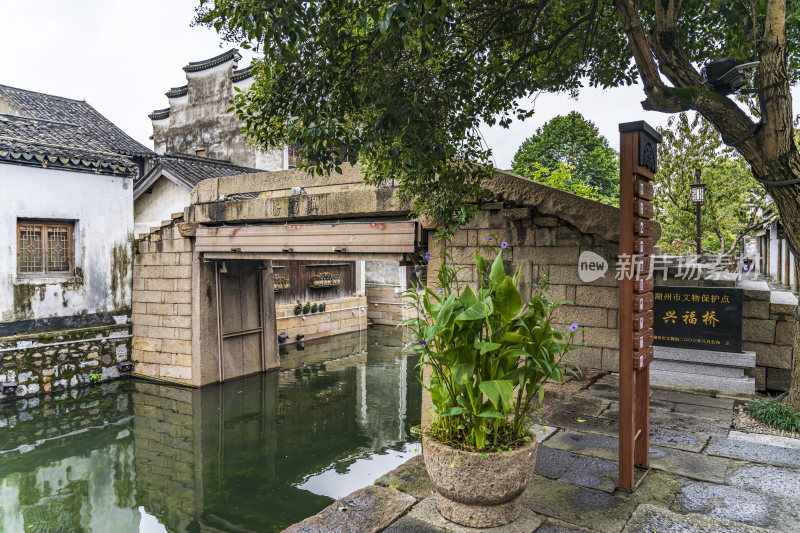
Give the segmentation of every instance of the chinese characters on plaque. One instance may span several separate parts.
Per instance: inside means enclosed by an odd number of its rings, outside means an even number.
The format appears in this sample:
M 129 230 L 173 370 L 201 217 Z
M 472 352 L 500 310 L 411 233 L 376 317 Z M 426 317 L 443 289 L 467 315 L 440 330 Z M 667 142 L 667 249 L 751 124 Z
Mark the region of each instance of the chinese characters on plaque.
M 742 311 L 743 289 L 731 288 L 680 287 L 657 286 L 654 290 L 654 344 L 660 346 L 728 352 L 742 352 Z

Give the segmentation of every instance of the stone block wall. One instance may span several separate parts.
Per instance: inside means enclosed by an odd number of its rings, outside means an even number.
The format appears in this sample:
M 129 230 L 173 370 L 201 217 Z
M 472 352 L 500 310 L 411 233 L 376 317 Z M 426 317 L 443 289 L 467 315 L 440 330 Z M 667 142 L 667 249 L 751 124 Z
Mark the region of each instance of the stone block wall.
M 156 228 L 137 242 L 138 246 L 134 253 L 132 305 L 133 340 L 132 359 L 136 364 L 134 373 L 153 378 L 159 378 L 186 384 L 192 384 L 192 243 L 190 238 L 181 236 L 178 225 L 183 219 L 178 215 L 171 220 L 164 222 L 160 228 Z
M 367 283 L 366 286 L 367 305 L 368 303 L 367 314 L 368 318 L 372 323 L 386 325 L 396 325 L 410 316 L 409 306 L 405 304 L 402 294 L 404 290 L 396 285 L 385 285 L 371 284 Z
M 521 290 L 525 295 L 547 280 L 547 292 L 553 299 L 564 299 L 572 303 L 560 309 L 559 316 L 565 325 L 575 322 L 583 329 L 575 339 L 584 345 L 567 356 L 580 367 L 618 371 L 618 282 L 616 278 L 618 247 L 616 239 L 582 230 L 556 216 L 542 214 L 532 207 L 511 207 L 499 202 L 484 205 L 476 217 L 456 233 L 446 248 L 459 272 L 459 281 L 475 284 L 477 274 L 473 257 L 475 250 L 488 245 L 490 236 L 509 245 L 503 252 L 506 269 L 509 274 L 521 267 Z M 784 390 L 788 388 L 792 362 L 792 340 L 795 324 L 792 312 L 798 301 L 791 293 L 771 291 L 766 282 L 739 283 L 744 289 L 743 324 L 743 349 L 757 352 L 757 367 L 751 370 L 758 390 Z M 608 261 L 608 269 L 603 277 L 588 284 L 579 278 L 578 262 L 580 254 L 590 250 Z M 657 271 L 656 284 L 706 286 L 737 286 L 737 281 L 732 278 L 685 281 L 668 276 L 668 280 L 659 279 Z M 428 269 L 428 280 L 436 281 L 439 249 L 434 249 Z M 488 250 L 483 249 L 484 257 L 494 257 Z
M 276 306 L 276 321 L 278 334 L 283 333 L 288 335 L 287 343 L 294 343 L 298 334 L 305 335 L 304 340 L 310 340 L 358 331 L 367 327 L 367 298 L 363 296 L 355 296 L 326 302 L 326 311 L 301 315 L 294 315 L 295 304 L 288 304 Z
M 15 395 L 7 396 L 0 394 L 0 402 L 23 396 L 54 393 L 99 382 L 115 379 L 120 375 L 116 365 L 129 359 L 131 338 L 130 325 L 126 323 L 69 330 L 12 336 L 0 338 L 0 382 L 15 382 L 19 384 Z
M 459 271 L 459 281 L 474 285 L 477 275 L 473 260 L 476 249 L 482 248 L 483 257 L 495 257 L 486 247 L 491 236 L 498 245 L 505 241 L 509 245 L 503 252 L 506 271 L 511 275 L 521 266 L 521 292 L 529 297 L 532 291 L 547 282 L 547 292 L 554 299 L 565 299 L 573 304 L 561 308 L 559 316 L 565 325 L 575 322 L 584 330 L 576 336 L 576 341 L 585 345 L 570 353 L 569 358 L 582 368 L 601 368 L 616 371 L 618 366 L 618 334 L 617 330 L 618 296 L 617 282 L 615 278 L 618 243 L 597 234 L 586 233 L 560 218 L 540 213 L 533 207 L 505 207 L 502 203 L 483 207 L 472 221 L 457 232 L 446 249 Z M 579 254 L 586 250 L 594 252 L 608 261 L 609 267 L 604 277 L 590 283 L 581 282 L 578 273 Z M 428 269 L 428 282 L 437 280 L 439 249 L 434 251 Z
M 797 298 L 788 291 L 770 291 L 763 282 L 750 285 L 744 292 L 745 300 L 743 314 L 743 350 L 756 352 L 756 367 L 748 373 L 755 378 L 757 390 L 785 391 L 789 389 L 793 358 L 799 355 L 793 353 L 793 340 L 795 329 L 798 325 L 792 313 L 797 304 Z

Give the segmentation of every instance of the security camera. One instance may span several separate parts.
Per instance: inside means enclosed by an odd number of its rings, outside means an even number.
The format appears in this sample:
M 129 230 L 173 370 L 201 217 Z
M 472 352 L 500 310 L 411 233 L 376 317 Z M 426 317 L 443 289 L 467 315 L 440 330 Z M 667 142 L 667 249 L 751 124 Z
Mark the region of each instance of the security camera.
M 713 90 L 724 95 L 735 93 L 748 82 L 753 71 L 758 68 L 760 61 L 744 63 L 729 57 L 708 62 L 701 70 L 701 74 L 704 78 L 706 83 L 710 85 Z

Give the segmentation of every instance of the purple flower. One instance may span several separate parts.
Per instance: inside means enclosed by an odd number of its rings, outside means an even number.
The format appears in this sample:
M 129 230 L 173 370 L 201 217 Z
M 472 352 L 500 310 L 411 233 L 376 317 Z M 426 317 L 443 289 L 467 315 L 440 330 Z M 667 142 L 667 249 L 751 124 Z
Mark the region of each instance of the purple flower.
M 580 326 L 576 323 L 572 323 L 569 327 L 569 329 L 571 332 L 575 332 L 579 327 Z
M 426 345 L 426 341 L 424 340 L 418 340 L 419 344 L 424 346 Z
M 442 294 L 442 290 L 443 289 L 439 288 L 437 290 L 439 294 Z
M 504 249 L 506 249 L 508 247 L 508 243 L 504 241 L 501 244 L 501 248 Z
M 425 259 L 425 261 L 430 261 L 431 254 L 429 253 L 431 252 L 426 252 L 424 257 Z
M 492 236 L 489 236 L 488 238 L 488 242 L 492 242 L 493 239 Z

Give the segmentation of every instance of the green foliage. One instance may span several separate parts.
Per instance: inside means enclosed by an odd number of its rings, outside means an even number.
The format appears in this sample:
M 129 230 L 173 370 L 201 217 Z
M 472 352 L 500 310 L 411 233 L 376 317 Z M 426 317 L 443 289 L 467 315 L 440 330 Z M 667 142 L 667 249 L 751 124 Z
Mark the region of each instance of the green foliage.
M 480 450 L 522 443 L 530 429 L 529 410 L 540 405 L 544 392 L 542 385 L 545 378 L 561 382 L 568 367 L 561 362 L 564 355 L 576 346 L 572 343 L 574 331 L 566 334 L 556 327 L 555 312 L 564 301 L 551 303 L 543 291 L 536 292 L 526 304 L 518 289 L 520 270 L 511 277 L 506 275 L 501 250 L 490 265 L 477 250 L 474 257 L 479 279 L 477 293 L 468 286 L 459 287 L 457 270 L 447 265 L 448 255 L 443 253 L 438 276 L 441 292 L 426 288 L 420 294 L 415 287 L 405 293 L 405 297 L 415 305 L 419 313 L 418 317 L 404 321 L 416 335 L 415 350 L 421 354 L 420 365 L 431 367 L 431 378 L 424 385 L 431 395 L 434 411 L 438 416 L 432 427 L 433 434 L 444 443 Z
M 570 185 L 574 183 L 579 184 L 579 188 L 597 191 L 592 199 L 604 198 L 608 200 L 615 198 L 618 204 L 619 162 L 617 152 L 609 146 L 607 139 L 601 135 L 595 124 L 576 111 L 572 111 L 568 115 L 555 117 L 536 130 L 535 134 L 524 141 L 516 152 L 512 164 L 513 172 L 538 181 L 543 181 L 528 174 L 541 168 L 544 179 L 548 177 L 551 169 L 568 169 L 572 175 L 567 181 Z M 576 194 L 585 195 L 569 189 L 564 189 Z
M 775 215 L 770 198 L 755 180 L 749 167 L 733 150 L 724 146 L 717 131 L 697 113 L 692 119 L 686 112 L 669 118 L 667 128 L 659 128 L 664 140 L 659 146 L 659 168 L 654 185 L 656 193 L 654 201 L 656 218 L 662 225 L 662 236 L 658 244 L 664 252 L 678 254 L 693 253 L 695 248 L 696 220 L 695 207 L 690 198 L 690 184 L 695 182 L 695 169 L 701 169 L 701 181 L 706 184 L 706 203 L 701 209 L 701 222 L 703 231 L 702 246 L 707 251 L 730 254 L 735 252 L 738 242 L 747 235 L 772 220 Z
M 90 383 L 94 384 L 102 382 L 101 381 L 101 374 L 99 373 L 90 373 L 89 376 Z
M 614 196 L 610 197 L 602 195 L 595 186 L 589 185 L 574 175 L 570 168 L 566 167 L 563 163 L 559 162 L 557 167 L 552 170 L 546 168 L 535 162 L 529 163 L 521 163 L 514 168 L 514 172 L 522 176 L 547 185 L 591 200 L 598 201 L 611 205 L 618 206 L 619 200 L 618 193 Z
M 746 407 L 747 412 L 754 418 L 774 428 L 785 431 L 796 432 L 800 432 L 800 410 L 797 410 L 788 405 L 766 398 L 756 398 L 749 401 Z
M 576 97 L 584 85 L 606 88 L 632 84 L 639 78 L 614 2 L 600 0 L 460 2 L 449 0 L 257 0 L 201 0 L 196 21 L 214 28 L 226 39 L 263 52 L 263 60 L 254 64 L 254 82 L 249 91 L 237 93 L 232 106 L 254 146 L 265 147 L 297 144 L 308 168 L 320 173 L 338 171 L 354 152 L 360 154 L 368 184 L 399 183 L 402 197 L 415 201 L 414 207 L 453 229 L 455 218 L 472 213 L 470 206 L 481 193 L 481 181 L 491 174 L 491 154 L 478 130 L 482 124 L 508 126 L 512 120 L 528 118 L 533 112 L 519 103 L 540 92 L 567 92 Z M 720 0 L 685 0 L 678 5 L 675 35 L 670 35 L 691 64 L 697 65 L 725 56 L 754 61 L 753 34 L 762 35 L 767 3 Z M 800 78 L 798 2 L 787 5 L 788 83 L 793 84 Z M 653 1 L 633 2 L 647 33 L 656 31 Z M 669 89 L 676 96 L 681 91 L 701 91 L 710 98 L 724 98 L 708 89 Z

